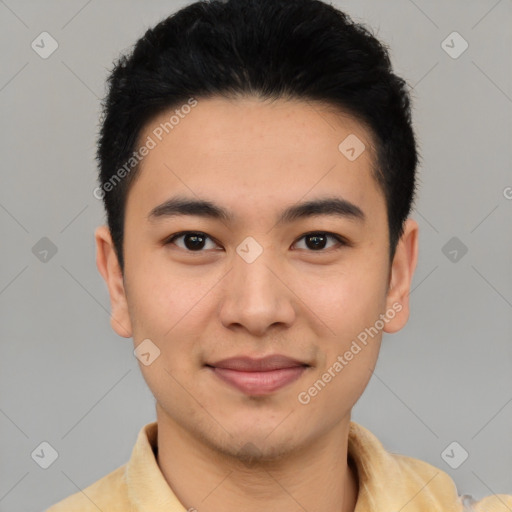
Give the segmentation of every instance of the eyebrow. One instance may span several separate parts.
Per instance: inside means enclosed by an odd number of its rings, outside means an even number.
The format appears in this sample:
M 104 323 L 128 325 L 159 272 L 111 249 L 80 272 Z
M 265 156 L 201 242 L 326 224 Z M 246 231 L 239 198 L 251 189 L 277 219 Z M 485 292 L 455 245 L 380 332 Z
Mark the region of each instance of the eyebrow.
M 338 197 L 327 197 L 293 205 L 287 208 L 282 212 L 277 220 L 276 225 L 293 222 L 300 219 L 316 216 L 333 216 L 351 219 L 364 223 L 367 219 L 361 208 L 345 199 Z M 147 218 L 149 222 L 155 222 L 160 219 L 178 216 L 196 216 L 229 222 L 234 221 L 234 215 L 221 206 L 207 200 L 199 200 L 178 196 L 169 199 L 152 209 Z

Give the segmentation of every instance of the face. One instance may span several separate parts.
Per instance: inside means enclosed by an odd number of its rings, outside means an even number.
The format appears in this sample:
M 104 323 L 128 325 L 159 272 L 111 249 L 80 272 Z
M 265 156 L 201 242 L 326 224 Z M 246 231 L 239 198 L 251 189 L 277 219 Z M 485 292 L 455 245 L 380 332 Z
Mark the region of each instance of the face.
M 408 294 L 417 255 L 417 224 L 410 218 L 390 268 L 385 197 L 372 177 L 372 136 L 355 119 L 313 103 L 280 100 L 271 103 L 252 98 L 232 100 L 217 98 L 202 100 L 167 133 L 157 130 L 174 112 L 166 112 L 146 126 L 139 140 L 145 143 L 150 136 L 156 144 L 143 159 L 139 174 L 127 197 L 124 240 L 125 272 L 122 277 L 106 226 L 97 229 L 98 266 L 108 285 L 112 304 L 112 326 L 120 336 L 133 337 L 135 348 L 145 339 L 151 358 L 159 351 L 152 364 L 139 363 L 143 376 L 155 397 L 159 421 L 179 427 L 218 452 L 238 457 L 251 442 L 262 456 L 274 457 L 310 444 L 349 420 L 350 412 L 367 385 L 378 356 L 383 332 L 396 332 L 408 321 Z M 224 359 L 241 356 L 257 358 L 278 353 L 308 366 L 281 373 L 290 377 L 272 390 L 260 383 L 242 389 L 225 381 L 210 365 Z M 156 208 L 175 197 L 187 201 L 208 201 L 207 206 L 184 209 L 182 203 Z M 354 160 L 362 145 L 351 152 L 342 142 L 349 136 L 358 138 L 366 147 Z M 294 215 L 282 215 L 292 208 Z

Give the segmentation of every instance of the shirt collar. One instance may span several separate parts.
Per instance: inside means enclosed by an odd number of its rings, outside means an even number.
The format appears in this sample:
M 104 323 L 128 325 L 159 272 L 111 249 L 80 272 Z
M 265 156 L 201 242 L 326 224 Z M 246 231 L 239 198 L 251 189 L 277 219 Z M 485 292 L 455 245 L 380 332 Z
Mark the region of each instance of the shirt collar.
M 165 479 L 158 465 L 155 454 L 157 447 L 157 421 L 146 425 L 140 430 L 125 473 L 129 499 L 133 504 L 134 510 L 138 512 L 186 512 L 185 508 L 179 501 Z
M 348 453 L 353 459 L 357 467 L 359 482 L 359 492 L 355 512 L 372 512 L 405 510 L 409 512 L 462 512 L 462 507 L 455 484 L 449 475 L 437 467 L 421 460 L 387 451 L 377 437 L 366 428 L 359 424 L 351 421 L 348 440 Z

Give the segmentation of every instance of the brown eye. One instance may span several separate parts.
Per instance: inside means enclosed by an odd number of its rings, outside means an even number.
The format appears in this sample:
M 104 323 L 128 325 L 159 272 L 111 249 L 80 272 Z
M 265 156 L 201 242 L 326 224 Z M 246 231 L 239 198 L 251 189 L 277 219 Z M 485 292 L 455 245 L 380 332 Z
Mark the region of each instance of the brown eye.
M 335 234 L 331 233 L 323 232 L 313 232 L 302 236 L 299 240 L 305 239 L 306 248 L 314 252 L 320 252 L 325 251 L 327 244 L 329 239 L 334 240 L 338 243 L 338 247 L 340 246 L 347 245 L 343 239 L 339 236 Z M 329 249 L 333 247 L 331 246 L 326 248 Z
M 183 232 L 174 235 L 165 242 L 166 245 L 170 244 L 174 244 L 188 251 L 195 252 L 204 252 L 203 249 L 205 248 L 206 240 L 211 240 L 209 236 L 204 233 L 200 232 Z M 179 239 L 183 239 L 183 245 L 175 244 L 175 241 Z

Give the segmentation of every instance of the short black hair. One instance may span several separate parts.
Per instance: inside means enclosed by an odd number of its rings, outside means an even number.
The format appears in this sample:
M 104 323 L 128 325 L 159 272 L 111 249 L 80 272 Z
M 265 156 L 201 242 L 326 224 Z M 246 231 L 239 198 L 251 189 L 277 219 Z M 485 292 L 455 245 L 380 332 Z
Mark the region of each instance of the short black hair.
M 211 0 L 192 3 L 150 28 L 135 44 L 130 53 L 119 57 L 108 77 L 108 92 L 104 101 L 96 160 L 99 165 L 99 194 L 104 202 L 108 224 L 121 270 L 124 271 L 123 241 L 126 197 L 139 169 L 136 151 L 142 130 L 157 115 L 200 98 L 252 96 L 273 100 L 281 98 L 320 102 L 346 112 L 370 130 L 376 149 L 372 167 L 372 176 L 380 186 L 386 201 L 389 232 L 389 258 L 390 264 L 414 200 L 418 151 L 411 122 L 410 101 L 406 81 L 393 73 L 387 46 L 377 40 L 367 28 L 336 8 L 319 0 Z

